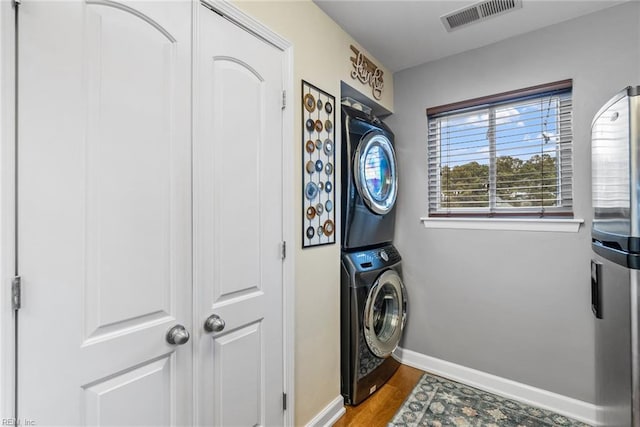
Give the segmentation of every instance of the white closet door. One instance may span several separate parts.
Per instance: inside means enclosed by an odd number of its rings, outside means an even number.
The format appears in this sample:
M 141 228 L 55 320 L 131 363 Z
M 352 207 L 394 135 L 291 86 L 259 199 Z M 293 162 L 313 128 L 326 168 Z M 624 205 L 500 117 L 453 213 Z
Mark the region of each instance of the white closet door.
M 23 306 L 19 315 L 19 416 L 34 420 L 39 425 L 191 425 L 192 340 L 182 346 L 167 343 L 166 332 L 179 323 L 191 332 L 191 271 L 190 95 L 191 3 L 182 1 L 135 2 L 107 0 L 67 1 L 27 1 L 20 6 L 19 25 L 18 261 L 23 283 Z
M 283 426 L 282 392 L 283 386 L 282 261 L 281 256 L 282 226 L 282 116 L 283 52 L 208 9 L 201 6 L 198 37 L 196 126 L 194 146 L 195 271 L 197 356 L 197 424 L 219 426 Z M 213 331 L 205 331 L 203 324 L 212 314 L 220 318 L 212 322 Z

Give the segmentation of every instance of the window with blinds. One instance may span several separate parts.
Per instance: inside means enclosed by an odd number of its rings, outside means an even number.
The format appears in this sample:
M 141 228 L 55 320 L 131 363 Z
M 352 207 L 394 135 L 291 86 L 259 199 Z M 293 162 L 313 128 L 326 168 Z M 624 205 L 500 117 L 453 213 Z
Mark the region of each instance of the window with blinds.
M 428 109 L 428 166 L 429 216 L 572 216 L 572 117 L 571 80 L 567 80 Z

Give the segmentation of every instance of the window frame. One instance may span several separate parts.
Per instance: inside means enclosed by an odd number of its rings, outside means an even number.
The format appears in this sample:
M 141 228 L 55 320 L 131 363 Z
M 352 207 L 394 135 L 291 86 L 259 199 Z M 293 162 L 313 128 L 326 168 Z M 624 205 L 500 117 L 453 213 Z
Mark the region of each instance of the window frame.
M 567 162 L 564 158 L 569 155 L 568 163 L 572 172 L 568 178 L 559 178 L 561 184 L 569 186 L 569 190 L 558 188 L 562 193 L 561 200 L 569 202 L 565 205 L 559 206 L 505 207 L 496 206 L 496 155 L 495 142 L 492 148 L 490 139 L 487 145 L 490 153 L 489 162 L 493 162 L 493 167 L 489 166 L 489 206 L 485 208 L 475 207 L 468 208 L 458 207 L 440 207 L 440 196 L 433 197 L 431 193 L 434 182 L 439 194 L 441 189 L 440 174 L 441 161 L 435 160 L 439 171 L 432 172 L 432 144 L 429 136 L 431 121 L 440 119 L 447 116 L 475 110 L 485 110 L 488 116 L 498 108 L 507 104 L 543 97 L 569 93 L 572 101 L 573 79 L 566 79 L 558 81 L 500 93 L 443 105 L 426 109 L 428 134 L 427 138 L 428 152 L 427 166 L 428 184 L 428 219 L 447 218 L 492 218 L 496 217 L 507 218 L 562 218 L 566 219 L 574 217 L 573 206 L 573 125 L 572 121 L 573 104 L 569 113 L 569 132 L 559 134 L 561 140 L 557 141 L 559 153 L 558 161 L 563 164 Z M 437 135 L 435 158 L 440 159 L 441 143 Z M 570 141 L 561 141 L 568 134 Z M 492 128 L 487 124 L 487 130 Z M 559 174 L 563 169 L 559 168 Z M 436 207 L 433 206 L 436 199 Z

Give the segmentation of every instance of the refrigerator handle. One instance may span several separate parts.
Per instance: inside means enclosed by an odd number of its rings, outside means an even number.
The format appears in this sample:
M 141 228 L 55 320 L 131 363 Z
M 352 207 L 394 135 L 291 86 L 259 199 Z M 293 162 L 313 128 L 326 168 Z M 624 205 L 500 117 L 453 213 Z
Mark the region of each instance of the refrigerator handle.
M 591 307 L 592 311 L 596 318 L 601 319 L 603 318 L 602 307 L 602 264 L 594 260 L 591 260 Z

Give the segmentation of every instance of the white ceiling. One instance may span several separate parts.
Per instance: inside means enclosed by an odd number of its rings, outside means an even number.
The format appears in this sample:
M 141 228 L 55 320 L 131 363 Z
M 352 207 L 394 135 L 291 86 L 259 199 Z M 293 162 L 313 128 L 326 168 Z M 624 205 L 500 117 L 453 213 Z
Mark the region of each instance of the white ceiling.
M 523 8 L 479 22 L 450 32 L 446 31 L 441 21 L 440 16 L 475 3 L 478 0 L 425 0 L 417 1 L 395 0 L 313 0 L 317 5 L 385 66 L 393 72 L 476 48 L 613 6 L 630 0 L 522 0 Z

